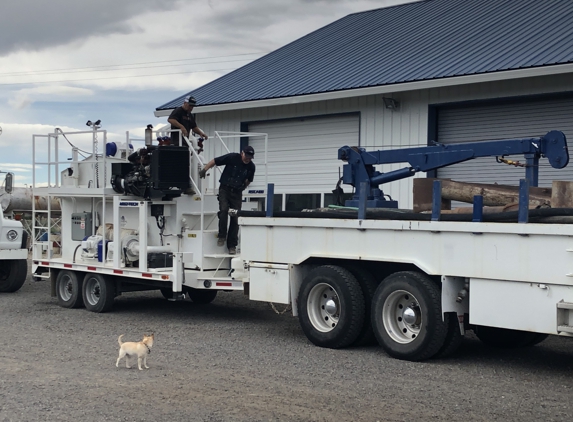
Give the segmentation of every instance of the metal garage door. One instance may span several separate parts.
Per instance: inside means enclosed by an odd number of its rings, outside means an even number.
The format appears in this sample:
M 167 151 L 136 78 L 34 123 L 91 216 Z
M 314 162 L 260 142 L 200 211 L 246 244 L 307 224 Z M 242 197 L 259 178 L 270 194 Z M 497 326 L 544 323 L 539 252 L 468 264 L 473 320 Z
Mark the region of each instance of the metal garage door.
M 569 152 L 573 154 L 573 97 L 540 101 L 529 101 L 517 103 L 440 109 L 438 113 L 438 140 L 442 143 L 452 143 L 499 139 L 509 139 L 541 136 L 551 130 L 560 130 L 564 132 L 568 140 Z M 495 157 L 472 160 L 438 170 L 438 177 L 460 181 L 519 185 L 519 179 L 525 177 L 525 169 L 496 163 Z M 551 180 L 573 180 L 573 161 L 562 170 L 553 169 L 545 158 L 540 160 L 539 186 L 551 186 Z M 509 159 L 525 162 L 524 157 L 514 156 Z
M 267 171 L 269 183 L 275 183 L 275 193 L 321 193 L 330 192 L 334 189 L 339 177 L 343 162 L 337 159 L 338 149 L 343 145 L 355 146 L 359 145 L 359 114 L 324 117 L 293 119 L 279 121 L 256 123 L 250 124 L 248 128 L 249 132 L 268 133 Z M 253 137 L 250 141 L 256 152 L 254 161 L 257 166 L 257 174 L 263 173 L 264 153 L 264 140 Z M 249 189 L 265 189 L 264 177 L 256 177 Z

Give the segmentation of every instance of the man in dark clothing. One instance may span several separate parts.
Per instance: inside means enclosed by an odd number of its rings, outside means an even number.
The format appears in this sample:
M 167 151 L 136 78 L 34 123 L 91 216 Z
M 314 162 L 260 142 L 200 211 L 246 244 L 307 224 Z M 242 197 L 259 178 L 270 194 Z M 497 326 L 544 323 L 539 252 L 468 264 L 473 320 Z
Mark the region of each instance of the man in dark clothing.
M 194 132 L 206 140 L 209 137 L 198 127 L 193 114 L 191 112 L 196 103 L 195 98 L 190 96 L 186 97 L 182 106 L 174 109 L 167 121 L 171 124 L 171 130 L 180 130 L 184 136 L 189 137 L 190 132 Z M 186 142 L 180 142 L 179 132 L 171 132 L 171 141 L 172 145 L 181 146 L 186 146 Z
M 191 112 L 196 102 L 195 98 L 189 96 L 186 97 L 182 106 L 174 109 L 167 121 L 171 124 L 171 129 L 175 130 L 179 129 L 185 137 L 189 138 L 191 131 L 199 135 L 206 140 L 208 137 L 197 125 L 194 116 Z M 179 132 L 171 132 L 171 145 L 188 147 L 187 143 L 180 139 Z M 186 189 L 184 193 L 188 195 L 195 195 L 195 192 L 192 186 L 191 180 L 189 180 L 189 188 Z M 199 140 L 199 148 L 202 148 L 202 144 Z
M 208 170 L 216 165 L 225 167 L 219 181 L 220 182 L 218 199 L 220 209 L 218 215 L 219 219 L 218 246 L 223 246 L 226 240 L 228 249 L 230 254 L 235 254 L 238 241 L 238 217 L 230 217 L 229 227 L 227 231 L 228 212 L 230 208 L 240 210 L 242 205 L 242 192 L 253 180 L 255 172 L 255 165 L 252 161 L 254 154 L 254 150 L 252 146 L 246 146 L 241 153 L 231 153 L 217 157 L 210 161 L 199 173 L 200 178 L 204 178 Z

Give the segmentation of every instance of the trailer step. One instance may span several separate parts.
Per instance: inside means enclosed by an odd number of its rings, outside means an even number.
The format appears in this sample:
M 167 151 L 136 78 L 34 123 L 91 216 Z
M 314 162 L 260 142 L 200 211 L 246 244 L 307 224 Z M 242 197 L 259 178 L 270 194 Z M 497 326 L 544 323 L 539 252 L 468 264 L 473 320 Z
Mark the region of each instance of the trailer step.
M 557 303 L 557 333 L 564 333 L 573 334 L 573 302 L 568 302 L 561 301 Z
M 573 310 L 573 303 L 569 302 L 558 302 L 557 304 L 557 308 L 560 309 L 564 309 Z

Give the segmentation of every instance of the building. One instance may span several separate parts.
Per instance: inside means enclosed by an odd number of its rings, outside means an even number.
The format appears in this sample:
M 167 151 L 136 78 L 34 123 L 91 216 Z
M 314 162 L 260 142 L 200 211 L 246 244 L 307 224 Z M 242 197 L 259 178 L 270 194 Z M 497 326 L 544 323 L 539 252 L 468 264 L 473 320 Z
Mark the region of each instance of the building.
M 344 145 L 359 145 L 368 149 L 386 149 L 425 145 L 432 141 L 444 143 L 539 136 L 553 129 L 562 130 L 573 142 L 573 26 L 573 3 L 569 0 L 425 0 L 346 16 L 214 81 L 157 108 L 156 117 L 166 116 L 190 94 L 198 99 L 196 110 L 201 127 L 210 134 L 216 130 L 260 132 L 269 133 L 267 164 L 269 182 L 274 182 L 283 210 L 329 204 L 342 162 L 337 161 L 337 149 Z M 499 164 L 493 158 L 475 160 L 438 170 L 436 175 L 457 180 L 516 184 L 524 174 L 523 169 Z M 403 207 L 411 206 L 412 178 L 380 186 Z M 561 170 L 554 170 L 544 161 L 540 170 L 540 187 L 552 179 L 573 180 L 573 165 Z M 255 162 L 260 167 L 264 162 L 262 141 L 253 139 L 251 143 L 258 152 Z M 251 187 L 264 189 L 264 178 L 258 178 Z M 385 165 L 380 171 L 394 170 L 405 165 Z

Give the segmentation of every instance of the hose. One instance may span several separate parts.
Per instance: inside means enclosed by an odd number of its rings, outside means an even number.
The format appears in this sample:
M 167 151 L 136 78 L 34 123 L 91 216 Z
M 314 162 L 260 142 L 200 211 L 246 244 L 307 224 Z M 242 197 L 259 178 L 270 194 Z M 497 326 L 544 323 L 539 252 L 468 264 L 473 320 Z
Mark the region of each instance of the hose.
M 317 210 L 297 211 L 278 211 L 274 213 L 273 217 L 280 218 L 315 218 L 338 219 L 356 219 L 358 215 L 358 211 L 353 209 L 342 209 L 323 211 L 322 208 Z M 366 214 L 366 219 L 381 220 L 398 220 L 431 221 L 432 217 L 431 214 L 414 213 L 412 210 L 390 209 L 378 208 L 380 209 L 367 209 Z M 540 222 L 544 219 L 552 217 L 573 217 L 573 208 L 542 208 L 529 210 L 529 222 Z M 518 211 L 502 212 L 482 215 L 483 222 L 518 222 Z M 465 222 L 470 222 L 474 219 L 472 214 L 444 214 L 440 216 L 440 221 Z M 262 211 L 238 211 L 238 217 L 265 217 L 266 213 Z

